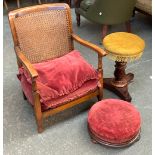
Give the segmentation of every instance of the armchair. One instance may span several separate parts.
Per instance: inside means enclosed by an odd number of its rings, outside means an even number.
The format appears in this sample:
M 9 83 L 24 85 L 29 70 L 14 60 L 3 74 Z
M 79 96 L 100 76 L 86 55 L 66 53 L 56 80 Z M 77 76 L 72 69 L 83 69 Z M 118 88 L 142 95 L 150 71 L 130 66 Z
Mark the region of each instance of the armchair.
M 104 38 L 108 30 L 108 25 L 113 25 L 118 24 L 125 23 L 127 31 L 127 32 L 131 32 L 131 28 L 130 23 L 129 21 L 133 13 L 134 5 L 135 7 L 136 0 L 95 0 L 75 0 L 75 10 L 77 22 L 77 26 L 80 26 L 80 15 L 93 22 L 98 23 L 103 25 L 102 35 L 103 37 Z
M 59 3 L 54 4 L 47 4 L 28 7 L 12 11 L 9 14 L 9 20 L 14 43 L 15 51 L 17 57 L 17 61 L 19 72 L 22 70 L 24 73 L 21 78 L 21 74 L 18 75 L 20 80 L 23 92 L 24 98 L 28 100 L 33 106 L 37 125 L 38 129 L 38 133 L 43 131 L 43 119 L 55 114 L 68 108 L 70 108 L 94 97 L 98 97 L 98 100 L 101 100 L 103 96 L 103 76 L 102 61 L 102 57 L 106 55 L 105 51 L 97 46 L 82 39 L 73 33 L 72 29 L 70 8 L 67 4 Z M 61 76 L 63 69 L 71 72 L 71 81 L 74 76 L 72 75 L 75 69 L 73 67 L 78 64 L 69 59 L 74 57 L 70 54 L 74 49 L 74 44 L 73 40 L 85 46 L 94 50 L 98 55 L 98 72 L 94 69 L 97 74 L 98 78 L 93 83 L 91 78 L 85 83 L 73 91 L 62 94 L 56 98 L 52 97 L 48 102 L 44 102 L 44 96 L 48 92 L 48 93 L 53 91 L 55 94 L 54 86 L 58 86 L 57 82 L 62 84 L 59 85 L 59 89 L 64 88 L 66 85 L 62 83 L 61 79 L 66 78 L 66 76 L 70 76 L 66 73 Z M 43 84 L 39 83 L 42 79 L 48 81 L 48 78 L 55 80 L 56 82 L 52 83 L 54 89 L 44 89 L 48 91 L 46 93 L 43 88 L 48 85 L 48 83 L 44 83 L 44 87 L 41 87 Z M 71 63 L 67 67 L 59 64 L 64 64 L 67 57 L 66 64 Z M 86 70 L 83 69 L 84 74 L 81 75 L 88 77 Z M 78 58 L 88 66 L 90 66 L 80 57 Z M 44 73 L 47 69 L 51 72 L 56 74 L 49 74 L 49 72 Z M 68 69 L 72 66 L 72 72 Z M 48 94 L 50 98 L 53 95 Z M 45 67 L 41 70 L 42 65 Z
M 135 7 L 135 11 L 138 11 L 147 15 L 152 16 L 152 0 L 137 0 Z

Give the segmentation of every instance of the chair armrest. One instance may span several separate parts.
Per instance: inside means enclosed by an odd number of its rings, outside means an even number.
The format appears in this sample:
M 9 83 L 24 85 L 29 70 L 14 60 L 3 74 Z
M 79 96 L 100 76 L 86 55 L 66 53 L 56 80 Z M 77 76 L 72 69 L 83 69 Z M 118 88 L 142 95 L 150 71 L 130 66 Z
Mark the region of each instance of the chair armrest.
M 72 38 L 79 43 L 89 48 L 94 50 L 96 52 L 101 56 L 102 56 L 102 57 L 107 55 L 107 53 L 101 48 L 96 45 L 89 42 L 85 40 L 74 34 L 72 34 Z
M 15 49 L 17 57 L 17 58 L 20 62 L 25 68 L 28 72 L 30 75 L 32 79 L 33 80 L 38 77 L 38 73 L 37 72 L 33 66 L 30 62 L 22 52 L 18 46 L 16 46 Z

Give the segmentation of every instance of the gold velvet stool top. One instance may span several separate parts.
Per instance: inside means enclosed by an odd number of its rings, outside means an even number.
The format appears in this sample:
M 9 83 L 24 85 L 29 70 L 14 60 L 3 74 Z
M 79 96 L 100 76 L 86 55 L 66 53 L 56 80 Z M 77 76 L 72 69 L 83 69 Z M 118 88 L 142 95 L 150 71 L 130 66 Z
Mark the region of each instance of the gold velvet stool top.
M 103 45 L 105 49 L 108 54 L 107 56 L 111 59 L 115 61 L 116 64 L 115 65 L 114 78 L 105 78 L 104 81 L 104 87 L 115 92 L 115 93 L 123 99 L 127 101 L 131 101 L 131 97 L 128 91 L 128 84 L 133 80 L 134 76 L 134 74 L 130 73 L 126 74 L 125 71 L 126 65 L 128 61 L 132 61 L 137 59 L 140 58 L 143 52 L 145 47 L 145 43 L 143 39 L 142 39 L 138 36 L 134 34 L 125 32 L 115 32 L 117 33 L 112 33 L 106 36 L 103 40 Z
M 134 34 L 125 32 L 117 32 L 106 36 L 103 40 L 103 45 L 108 54 L 108 56 L 112 59 L 116 61 L 123 62 L 127 62 L 128 60 L 131 61 L 140 58 L 143 52 L 145 45 L 145 43 L 143 39 L 142 39 L 138 36 Z

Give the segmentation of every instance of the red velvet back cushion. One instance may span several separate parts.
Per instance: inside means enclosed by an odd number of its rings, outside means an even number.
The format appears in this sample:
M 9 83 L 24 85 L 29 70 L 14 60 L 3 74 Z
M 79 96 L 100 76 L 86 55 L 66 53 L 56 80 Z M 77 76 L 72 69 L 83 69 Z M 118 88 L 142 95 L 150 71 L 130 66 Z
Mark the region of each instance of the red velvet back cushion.
M 76 50 L 74 50 L 68 54 L 59 58 L 58 58 L 44 62 L 33 64 L 34 68 L 36 69 L 38 73 L 37 84 L 42 100 L 45 101 L 49 100 L 52 98 L 57 98 L 64 95 L 68 94 L 76 90 L 81 87 L 84 83 L 92 79 L 98 79 L 98 75 L 96 70 L 88 63 L 85 60 L 80 54 L 80 52 Z M 28 82 L 31 84 L 31 79 L 26 71 L 22 68 L 20 68 L 20 74 L 25 76 L 26 77 Z

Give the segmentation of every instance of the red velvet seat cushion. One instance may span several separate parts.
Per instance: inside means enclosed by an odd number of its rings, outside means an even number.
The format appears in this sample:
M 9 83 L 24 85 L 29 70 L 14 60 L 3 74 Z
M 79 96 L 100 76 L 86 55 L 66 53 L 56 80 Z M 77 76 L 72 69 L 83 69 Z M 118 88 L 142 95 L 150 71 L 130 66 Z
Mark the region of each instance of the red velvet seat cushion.
M 88 92 L 92 92 L 97 89 L 97 86 L 98 80 L 90 80 L 86 82 L 81 86 L 83 87 L 81 87 L 75 91 L 71 93 L 54 99 L 55 98 L 51 99 L 50 99 L 45 102 L 44 103 L 42 99 L 40 100 L 41 102 L 41 107 L 42 111 L 49 110 L 47 109 L 55 108 L 68 102 L 83 96 L 87 94 Z M 32 91 L 32 87 L 30 83 L 28 83 L 25 77 L 26 76 L 22 76 L 20 77 L 21 81 L 21 85 L 24 92 L 29 102 L 33 105 L 34 105 L 33 100 Z
M 115 144 L 120 144 L 128 141 L 135 137 L 138 133 L 140 129 L 141 121 L 140 114 L 137 110 L 132 104 L 122 100 L 116 99 L 107 99 L 96 103 L 97 104 L 93 105 L 88 114 L 88 123 L 89 127 L 93 134 L 104 141 L 109 142 Z
M 37 70 L 38 74 L 37 83 L 38 91 L 41 97 L 41 103 L 44 103 L 47 107 L 43 106 L 45 110 L 46 109 L 52 106 L 47 105 L 47 103 L 49 103 L 58 99 L 58 98 L 62 98 L 68 96 L 69 96 L 69 94 L 74 92 L 80 88 L 87 83 L 91 84 L 93 86 L 88 89 L 89 90 L 84 90 L 85 93 L 92 90 L 97 87 L 98 78 L 98 74 L 96 70 L 88 63 L 85 60 L 80 54 L 80 52 L 76 50 L 74 50 L 66 55 L 59 58 L 53 59 L 55 60 L 49 60 L 44 62 L 33 64 L 34 68 Z M 24 68 L 20 68 L 19 70 L 19 74 L 18 76 L 21 82 L 25 94 L 31 103 L 33 104 L 32 94 L 32 90 L 31 86 L 32 84 L 31 79 L 29 75 Z M 68 99 L 72 98 L 74 97 L 70 97 Z M 88 84 L 85 85 L 88 87 Z M 78 94 L 75 96 L 79 96 Z

